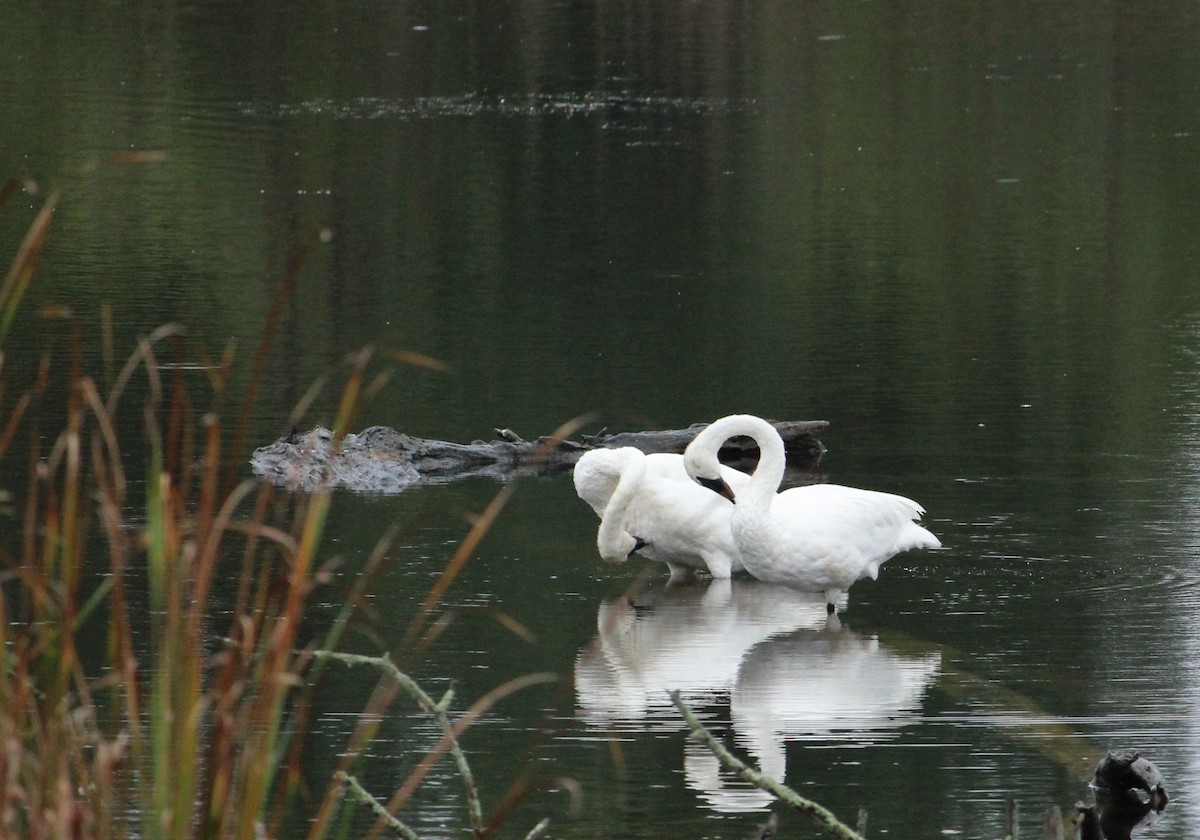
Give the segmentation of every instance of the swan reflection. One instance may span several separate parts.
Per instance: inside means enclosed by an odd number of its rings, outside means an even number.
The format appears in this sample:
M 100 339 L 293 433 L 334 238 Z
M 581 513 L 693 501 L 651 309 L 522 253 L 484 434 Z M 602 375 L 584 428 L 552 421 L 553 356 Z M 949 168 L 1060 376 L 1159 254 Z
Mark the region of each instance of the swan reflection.
M 940 671 L 941 653 L 902 654 L 886 647 L 876 638 L 842 630 L 831 632 L 796 632 L 758 645 L 743 658 L 731 700 L 732 721 L 738 742 L 756 759 L 762 772 L 782 782 L 785 774 L 784 740 L 828 741 L 861 743 L 892 736 L 899 728 L 917 722 L 923 695 Z
M 604 601 L 598 609 L 596 640 L 578 656 L 574 676 L 583 719 L 596 727 L 638 729 L 646 718 L 664 717 L 676 728 L 685 728 L 666 692 L 677 688 L 685 700 L 709 702 L 715 694 L 731 691 L 744 652 L 764 639 L 803 627 L 823 627 L 827 620 L 823 598 L 756 581 L 723 579 L 704 583 L 690 583 L 632 597 L 625 596 Z
M 881 643 L 876 637 L 855 633 L 826 612 L 824 597 L 746 579 L 679 586 L 637 596 L 605 600 L 598 609 L 598 637 L 576 658 L 575 677 L 579 714 L 587 725 L 607 731 L 682 730 L 686 728 L 666 693 L 675 688 L 701 717 L 728 698 L 734 741 L 771 777 L 785 782 L 785 741 L 798 739 L 856 743 L 887 737 L 918 718 L 922 697 L 939 673 L 942 656 L 936 651 L 904 654 Z M 724 770 L 706 749 L 690 740 L 684 748 L 685 779 L 717 811 L 762 810 L 772 798 Z

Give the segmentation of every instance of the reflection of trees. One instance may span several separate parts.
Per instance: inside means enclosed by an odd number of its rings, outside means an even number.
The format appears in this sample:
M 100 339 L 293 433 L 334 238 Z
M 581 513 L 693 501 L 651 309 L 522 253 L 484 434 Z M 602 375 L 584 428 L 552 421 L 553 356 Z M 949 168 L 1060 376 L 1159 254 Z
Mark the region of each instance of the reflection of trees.
M 632 347 L 671 348 L 681 335 L 674 312 L 686 287 L 688 334 L 718 337 L 737 353 L 699 353 L 684 345 L 673 354 L 679 381 L 696 381 L 715 355 L 730 381 L 749 382 L 777 361 L 778 337 L 838 335 L 840 346 L 887 354 L 887 375 L 814 342 L 771 387 L 779 404 L 805 404 L 814 378 L 845 384 L 863 410 L 889 419 L 889 441 L 934 426 L 929 417 L 982 404 L 1047 406 L 1038 427 L 1046 452 L 1097 447 L 1092 417 L 1106 415 L 1113 433 L 1135 437 L 1154 427 L 1165 345 L 1148 315 L 1196 298 L 1188 261 L 1197 173 L 1177 110 L 1197 73 L 1196 27 L 1180 5 L 1148 16 L 1126 10 L 1024 3 L 966 12 L 907 3 L 814 9 L 785 3 L 747 5 L 517 2 L 310 8 L 281 4 L 225 5 L 220 15 L 150 5 L 61 18 L 52 29 L 18 11 L 5 30 L 12 44 L 40 44 L 0 58 L 11 93 L 10 149 L 9 174 L 26 171 L 21 152 L 38 149 L 37 177 L 92 143 L 168 148 L 171 164 L 136 180 L 111 181 L 63 206 L 61 245 L 76 243 L 61 272 L 73 299 L 111 296 L 82 281 L 135 285 L 140 300 L 160 302 L 148 325 L 199 312 L 217 335 L 255 335 L 279 270 L 300 235 L 320 223 L 337 229 L 323 281 L 304 284 L 286 332 L 292 351 L 273 373 L 303 389 L 331 358 L 370 339 L 392 311 L 421 349 L 473 365 L 463 389 L 503 377 L 516 392 L 544 381 L 547 359 L 577 371 L 585 358 L 618 359 Z M 674 416 L 678 393 L 632 381 L 605 364 L 579 386 L 588 400 L 564 397 L 554 419 L 637 392 L 645 413 Z M 405 416 L 459 412 L 463 393 L 449 393 L 432 407 L 403 394 Z M 1029 432 L 1019 411 L 988 424 L 1007 438 Z M 946 458 L 961 459 L 978 442 L 941 435 Z M 546 357 L 514 367 L 510 349 L 543 346 Z M 1105 370 L 1107 388 L 1090 388 L 1089 370 Z M 148 32 L 132 50 L 119 39 Z

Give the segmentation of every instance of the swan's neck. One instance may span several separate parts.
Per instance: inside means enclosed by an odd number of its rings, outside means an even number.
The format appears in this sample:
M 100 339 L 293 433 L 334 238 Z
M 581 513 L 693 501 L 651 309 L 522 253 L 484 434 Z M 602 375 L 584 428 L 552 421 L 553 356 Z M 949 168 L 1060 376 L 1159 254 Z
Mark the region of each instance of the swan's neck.
M 761 509 L 769 508 L 771 501 L 776 494 L 784 474 L 786 457 L 782 439 L 773 426 L 757 417 L 746 416 L 731 426 L 729 437 L 742 435 L 750 437 L 756 442 L 760 453 L 759 461 L 746 488 L 738 492 L 737 507 Z
M 600 546 L 619 546 L 622 540 L 627 538 L 623 530 L 623 524 L 631 502 L 640 488 L 646 474 L 646 460 L 644 454 L 637 450 L 622 453 L 618 463 L 620 471 L 617 485 L 602 516 L 597 541 Z
M 748 436 L 755 441 L 760 451 L 759 462 L 747 485 L 736 492 L 736 505 L 733 516 L 744 520 L 747 511 L 762 512 L 768 509 L 783 477 L 785 465 L 785 453 L 783 441 L 776 429 L 764 420 L 752 415 L 730 415 L 715 421 L 701 431 L 689 445 L 685 454 L 685 467 L 692 478 L 704 483 L 720 475 L 719 451 L 722 444 L 731 437 Z

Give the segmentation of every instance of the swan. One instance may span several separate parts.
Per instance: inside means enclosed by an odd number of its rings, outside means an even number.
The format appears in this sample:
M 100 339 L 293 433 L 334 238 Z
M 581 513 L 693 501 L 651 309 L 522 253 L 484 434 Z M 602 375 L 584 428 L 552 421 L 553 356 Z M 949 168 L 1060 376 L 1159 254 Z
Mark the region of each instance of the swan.
M 828 484 L 818 484 L 776 492 L 785 470 L 785 453 L 782 438 L 767 421 L 752 415 L 729 415 L 705 427 L 688 446 L 684 454 L 685 469 L 689 476 L 704 486 L 737 503 L 730 519 L 731 534 L 745 569 L 760 580 L 810 592 L 824 592 L 828 612 L 834 613 L 839 596 L 861 577 L 877 578 L 880 565 L 895 555 L 913 548 L 940 548 L 939 539 L 916 522 L 925 512 L 917 502 L 899 495 Z M 749 436 L 757 442 L 761 458 L 747 486 L 736 492 L 721 477 L 716 456 L 721 444 L 732 436 Z
M 673 580 L 689 579 L 697 570 L 709 572 L 714 578 L 725 578 L 742 569 L 728 524 L 734 505 L 698 486 L 688 478 L 681 455 L 662 453 L 648 455 L 633 447 L 591 450 L 582 456 L 575 466 L 574 479 L 577 493 L 602 517 L 597 536 L 598 551 L 606 562 L 624 562 L 632 553 L 640 551 L 651 559 L 667 563 Z M 724 466 L 718 470 L 722 481 L 745 488 L 751 477 Z
M 602 517 L 610 499 L 618 484 L 622 467 L 627 461 L 626 456 L 614 454 L 618 449 L 601 448 L 585 451 L 573 468 L 573 480 L 578 496 L 592 507 L 598 517 Z M 646 475 L 653 479 L 661 478 L 693 483 L 685 468 L 683 455 L 676 453 L 653 453 L 645 455 Z M 720 468 L 721 476 L 734 491 L 744 488 L 750 480 L 750 475 L 722 464 Z

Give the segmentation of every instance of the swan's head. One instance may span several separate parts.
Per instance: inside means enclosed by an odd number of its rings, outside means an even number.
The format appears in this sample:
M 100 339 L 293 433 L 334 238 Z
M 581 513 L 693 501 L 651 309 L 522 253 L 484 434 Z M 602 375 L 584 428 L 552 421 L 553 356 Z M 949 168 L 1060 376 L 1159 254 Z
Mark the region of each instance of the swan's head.
M 720 446 L 724 439 L 705 434 L 707 429 L 700 432 L 694 440 L 687 447 L 684 454 L 684 466 L 688 476 L 701 485 L 717 493 L 732 502 L 737 502 L 732 489 L 722 476 L 720 463 L 717 456 Z
M 727 499 L 732 503 L 736 503 L 736 498 L 734 492 L 726 481 L 722 478 L 718 477 L 716 479 L 697 476 L 696 481 L 708 489 Z
M 605 561 L 611 563 L 623 563 L 643 548 L 647 546 L 647 542 L 642 538 L 633 536 L 618 528 L 616 533 L 602 531 L 598 534 L 597 545 L 600 556 Z
M 621 472 L 621 463 L 612 450 L 604 449 L 586 451 L 577 462 L 573 471 L 573 479 L 576 489 L 577 495 L 591 506 L 598 516 L 602 516 L 617 485 Z

